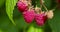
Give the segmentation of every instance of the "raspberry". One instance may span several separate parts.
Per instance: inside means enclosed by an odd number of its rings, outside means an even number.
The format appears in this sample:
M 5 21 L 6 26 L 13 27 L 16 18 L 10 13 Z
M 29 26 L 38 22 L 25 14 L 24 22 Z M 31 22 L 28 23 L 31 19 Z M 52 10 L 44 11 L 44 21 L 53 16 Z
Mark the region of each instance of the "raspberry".
M 17 6 L 19 11 L 22 12 L 26 11 L 27 9 L 27 4 L 26 6 L 27 3 L 26 2 L 18 1 Z
M 50 19 L 52 19 L 54 15 L 53 10 L 49 10 L 47 13 L 47 17 Z
M 29 11 L 24 11 L 23 14 L 24 19 L 26 23 L 30 23 L 34 20 L 34 16 L 35 14 L 34 10 L 27 10 Z
M 43 14 L 35 14 L 36 25 L 37 24 L 39 26 L 43 26 L 46 20 L 47 20 L 47 15 L 46 17 L 45 13 L 41 13 Z

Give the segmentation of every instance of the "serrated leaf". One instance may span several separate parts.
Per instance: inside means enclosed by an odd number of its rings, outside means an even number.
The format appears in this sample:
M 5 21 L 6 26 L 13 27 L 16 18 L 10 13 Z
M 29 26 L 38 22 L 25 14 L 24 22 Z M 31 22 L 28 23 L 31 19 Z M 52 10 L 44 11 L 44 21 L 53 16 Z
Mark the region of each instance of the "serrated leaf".
M 12 22 L 15 26 L 16 25 L 13 19 L 13 11 L 16 4 L 17 0 L 6 0 L 6 12 L 9 18 Z

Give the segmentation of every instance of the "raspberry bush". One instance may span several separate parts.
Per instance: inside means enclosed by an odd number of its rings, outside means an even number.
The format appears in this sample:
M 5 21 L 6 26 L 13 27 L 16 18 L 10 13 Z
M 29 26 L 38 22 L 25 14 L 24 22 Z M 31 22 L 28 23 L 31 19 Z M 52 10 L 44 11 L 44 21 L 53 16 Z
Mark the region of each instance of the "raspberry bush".
M 0 32 L 60 32 L 60 17 L 59 19 L 60 15 L 60 0 L 0 0 Z

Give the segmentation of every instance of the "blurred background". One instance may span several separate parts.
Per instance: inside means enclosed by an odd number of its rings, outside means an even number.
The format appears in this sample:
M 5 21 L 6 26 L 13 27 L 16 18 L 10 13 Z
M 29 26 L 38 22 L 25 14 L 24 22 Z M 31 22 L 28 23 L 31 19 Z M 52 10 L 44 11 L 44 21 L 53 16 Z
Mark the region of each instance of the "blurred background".
M 18 0 L 0 0 L 0 32 L 60 32 L 60 0 L 43 0 L 45 1 L 44 5 L 45 4 L 48 9 L 48 10 L 55 9 L 54 11 L 54 15 L 53 19 L 48 19 L 45 24 L 44 27 L 39 27 L 35 25 L 37 24 L 33 23 L 32 22 L 33 25 L 25 23 L 24 19 L 23 19 L 22 15 L 18 10 L 16 4 Z M 36 1 L 39 8 L 40 4 L 40 0 L 32 0 L 32 5 L 34 5 L 35 7 L 36 3 L 35 3 Z M 11 20 L 13 18 L 14 21 L 16 25 L 13 24 Z M 7 15 L 12 15 L 12 17 L 10 16 Z M 43 10 L 45 9 L 43 8 L 42 8 Z M 11 5 L 10 6 L 10 4 L 11 4 Z M 57 7 L 56 8 L 56 6 L 57 6 Z M 8 8 L 9 7 L 11 8 Z M 13 8 L 14 8 L 14 9 L 13 10 Z

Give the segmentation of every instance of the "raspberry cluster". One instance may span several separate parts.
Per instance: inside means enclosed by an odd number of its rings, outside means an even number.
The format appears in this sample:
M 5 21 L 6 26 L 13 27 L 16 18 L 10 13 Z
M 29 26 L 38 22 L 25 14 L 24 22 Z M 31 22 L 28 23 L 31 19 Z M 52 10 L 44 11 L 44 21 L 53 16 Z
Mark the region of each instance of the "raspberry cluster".
M 26 23 L 32 23 L 33 20 L 35 20 L 36 23 L 38 26 L 43 26 L 46 21 L 48 18 L 52 18 L 53 17 L 53 11 L 48 11 L 48 12 L 45 12 L 38 8 L 37 7 L 33 8 L 33 6 L 31 5 L 31 1 L 27 1 L 27 0 L 20 0 L 17 2 L 17 8 L 18 8 L 19 12 L 22 12 L 22 14 Z M 51 15 L 48 14 L 51 14 Z M 51 15 L 52 15 L 52 16 Z

